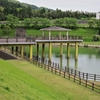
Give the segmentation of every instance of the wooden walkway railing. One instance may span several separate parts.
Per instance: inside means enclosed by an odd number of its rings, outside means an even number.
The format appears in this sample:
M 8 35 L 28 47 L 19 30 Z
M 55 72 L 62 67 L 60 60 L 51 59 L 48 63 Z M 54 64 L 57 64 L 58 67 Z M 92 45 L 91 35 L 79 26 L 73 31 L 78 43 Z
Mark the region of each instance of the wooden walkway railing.
M 59 65 L 59 64 L 53 62 L 47 61 L 49 60 L 40 59 L 39 57 L 38 61 L 36 57 L 32 57 L 34 58 L 30 61 L 29 57 L 25 56 L 24 57 L 25 60 L 29 61 L 35 65 L 39 67 L 41 67 L 45 69 L 47 69 L 47 70 L 59 75 L 60 76 L 64 77 L 65 78 L 73 81 L 74 82 L 78 83 L 78 84 L 88 88 L 96 92 L 100 93 L 100 82 L 96 82 L 96 81 L 100 81 L 100 75 L 93 74 L 85 73 L 78 71 L 74 70 L 70 68 L 65 67 L 65 69 L 62 69 Z
M 15 37 L 13 38 L 8 37 L 6 38 L 0 37 L 0 42 L 8 43 L 9 42 L 35 42 L 37 40 L 82 40 L 82 36 L 70 36 L 70 35 L 68 36 L 64 35 L 60 36 L 59 35 L 53 36 L 41 36 L 35 35 L 37 36 L 29 36 L 22 38 Z

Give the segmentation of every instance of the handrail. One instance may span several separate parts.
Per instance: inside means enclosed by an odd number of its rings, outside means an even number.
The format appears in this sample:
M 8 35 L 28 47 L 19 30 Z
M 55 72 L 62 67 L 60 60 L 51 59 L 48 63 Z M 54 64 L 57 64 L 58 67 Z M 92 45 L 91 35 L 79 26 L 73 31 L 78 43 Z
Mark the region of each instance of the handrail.
M 28 36 L 24 38 L 17 38 L 19 37 L 9 38 L 10 37 L 5 38 L 1 37 L 0 40 L 0 42 L 7 42 L 5 43 L 12 42 L 35 42 L 37 40 L 82 40 L 82 37 L 80 36 L 69 36 L 71 35 L 67 36 L 62 35 L 64 36 L 43 36 L 39 37 L 38 35 L 34 36 Z

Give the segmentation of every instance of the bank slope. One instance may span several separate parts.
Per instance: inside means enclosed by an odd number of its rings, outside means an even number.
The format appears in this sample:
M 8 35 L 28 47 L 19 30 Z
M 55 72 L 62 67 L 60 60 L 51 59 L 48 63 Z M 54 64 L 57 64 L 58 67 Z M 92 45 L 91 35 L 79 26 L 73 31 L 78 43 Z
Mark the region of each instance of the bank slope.
M 8 61 L 0 60 L 0 100 L 99 100 L 99 94 L 98 94 L 87 89 L 72 82 L 62 78 L 47 71 L 43 69 L 37 67 L 33 65 L 28 62 L 20 60 L 10 60 Z

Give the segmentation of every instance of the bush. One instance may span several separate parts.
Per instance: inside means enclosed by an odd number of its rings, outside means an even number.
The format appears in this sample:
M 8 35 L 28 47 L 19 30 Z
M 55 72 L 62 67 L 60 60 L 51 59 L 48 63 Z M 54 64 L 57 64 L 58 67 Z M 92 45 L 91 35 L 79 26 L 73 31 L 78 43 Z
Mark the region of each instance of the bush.
M 3 23 L 1 26 L 1 28 L 2 30 L 5 26 Z
M 93 35 L 93 41 L 99 41 L 100 40 L 100 36 L 99 35 L 95 35 L 94 37 Z
M 91 38 L 87 37 L 82 39 L 84 40 L 83 41 L 87 42 L 91 42 L 93 40 Z
M 4 26 L 2 30 L 4 35 L 8 35 L 7 36 L 10 34 L 11 30 L 12 29 L 8 26 Z

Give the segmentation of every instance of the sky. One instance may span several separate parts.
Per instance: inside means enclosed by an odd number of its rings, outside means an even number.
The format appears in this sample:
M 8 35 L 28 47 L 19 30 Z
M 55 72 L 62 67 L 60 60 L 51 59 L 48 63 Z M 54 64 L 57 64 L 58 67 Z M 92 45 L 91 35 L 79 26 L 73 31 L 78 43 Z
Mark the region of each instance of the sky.
M 57 8 L 62 10 L 63 11 L 69 10 L 76 11 L 82 11 L 86 12 L 84 11 L 91 12 L 100 12 L 100 0 L 18 0 L 18 1 L 30 4 L 35 5 L 39 7 L 44 7 L 56 10 Z

